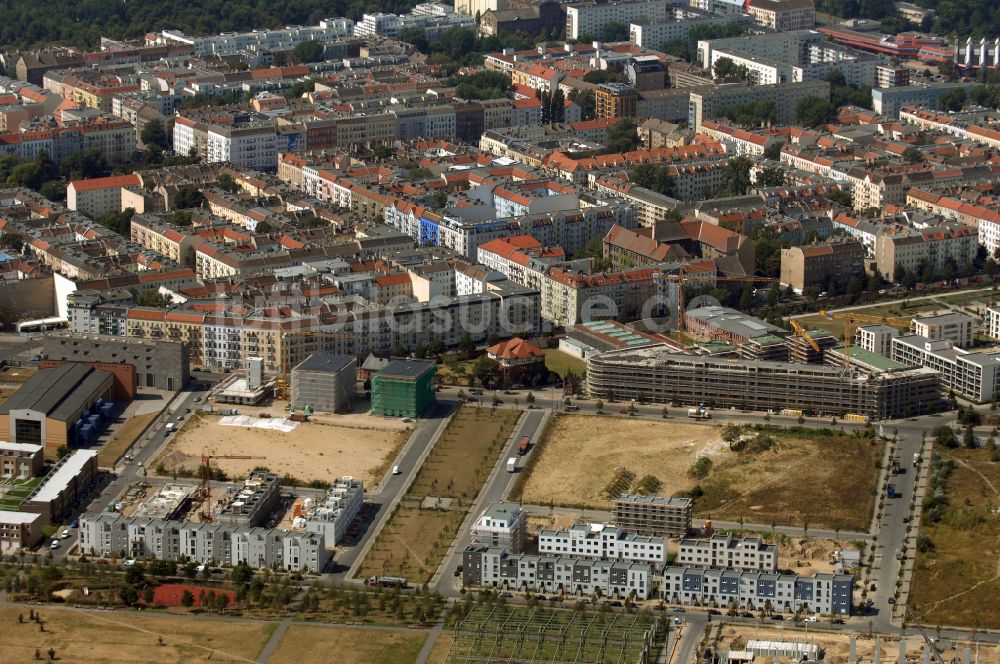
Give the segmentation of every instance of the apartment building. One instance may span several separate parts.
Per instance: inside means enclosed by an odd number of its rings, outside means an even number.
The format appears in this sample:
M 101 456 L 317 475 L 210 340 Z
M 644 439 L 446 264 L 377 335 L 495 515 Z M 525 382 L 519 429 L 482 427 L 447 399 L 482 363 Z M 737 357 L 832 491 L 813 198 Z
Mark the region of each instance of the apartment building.
M 85 514 L 80 520 L 80 548 L 82 552 L 103 557 L 154 558 L 164 560 L 191 560 L 204 564 L 234 565 L 244 562 L 256 569 L 279 569 L 291 571 L 323 572 L 330 557 L 322 534 L 269 528 L 229 525 L 221 523 L 200 523 L 145 517 L 126 517 L 117 513 Z
M 122 189 L 129 187 L 139 187 L 141 183 L 138 174 L 125 175 L 72 181 L 67 188 L 67 209 L 78 211 L 93 219 L 97 219 L 109 213 L 121 211 Z
M 621 83 L 606 83 L 600 85 L 595 92 L 595 117 L 599 120 L 637 117 L 637 105 L 638 99 L 636 87 Z
M 920 280 L 924 266 L 929 266 L 935 276 L 942 274 L 946 262 L 952 261 L 959 269 L 974 260 L 979 246 L 977 229 L 959 226 L 940 226 L 935 228 L 924 230 L 907 230 L 891 231 L 880 234 L 876 239 L 875 253 L 876 265 L 880 274 L 889 281 L 897 281 L 902 270 L 909 274 L 915 274 Z
M 749 537 L 737 538 L 730 534 L 719 533 L 705 539 L 680 539 L 677 562 L 685 566 L 692 566 L 738 570 L 777 572 L 777 546 L 765 543 L 760 537 Z
M 677 283 L 664 279 L 659 267 L 641 267 L 615 272 L 585 274 L 551 267 L 543 284 L 541 300 L 543 318 L 557 325 L 571 325 L 590 320 L 625 317 L 629 319 L 655 317 L 676 309 L 677 293 Z
M 853 278 L 863 278 L 865 274 L 864 263 L 866 252 L 861 242 L 853 240 L 806 246 L 799 246 L 781 250 L 780 265 L 780 283 L 791 287 L 798 293 L 811 286 L 823 290 L 830 279 L 845 286 Z
M 768 609 L 790 613 L 799 611 L 829 615 L 850 615 L 853 610 L 853 577 L 849 575 L 838 575 L 823 573 L 810 577 L 772 573 L 676 566 L 670 566 L 664 571 L 661 592 L 665 601 L 696 606 L 734 607 L 750 611 Z
M 478 247 L 477 263 L 505 275 L 508 279 L 528 288 L 541 291 L 548 268 L 565 262 L 566 256 L 561 247 L 547 247 L 531 236 L 517 235 L 502 239 L 492 240 Z
M 924 337 L 933 341 L 948 340 L 956 347 L 966 348 L 974 344 L 974 336 L 975 318 L 966 314 L 953 312 L 934 316 L 923 316 L 912 318 L 910 329 L 911 334 Z
M 714 119 L 720 109 L 745 103 L 758 102 L 771 102 L 775 106 L 775 124 L 791 124 L 795 122 L 794 109 L 801 99 L 812 96 L 829 99 L 830 86 L 828 82 L 815 80 L 772 85 L 759 85 L 753 86 L 741 83 L 732 83 L 720 85 L 715 89 L 696 92 L 692 91 L 689 98 L 688 126 L 696 129 L 700 128 L 703 119 Z
M 848 414 L 864 415 L 872 419 L 890 419 L 935 411 L 940 403 L 938 373 L 925 368 L 887 371 L 871 376 L 855 376 L 844 373 L 840 367 L 754 360 L 698 357 L 671 352 L 666 346 L 651 347 L 609 352 L 588 358 L 588 386 L 591 396 L 598 398 L 636 399 L 656 403 L 706 404 L 711 407 L 774 411 L 790 409 L 841 418 Z
M 298 44 L 310 41 L 326 42 L 353 35 L 354 21 L 344 18 L 328 18 L 322 20 L 315 26 L 292 26 L 281 29 L 258 29 L 247 32 L 225 32 L 218 35 L 195 37 L 186 35 L 180 30 L 164 30 L 158 35 L 147 35 L 147 43 L 162 44 L 177 44 L 191 47 L 195 55 L 232 55 L 244 52 L 291 50 Z
M 345 476 L 335 479 L 325 495 L 316 502 L 306 505 L 303 514 L 306 532 L 321 534 L 326 547 L 331 549 L 341 543 L 360 512 L 364 501 L 364 481 Z
M 492 504 L 481 513 L 471 528 L 471 541 L 475 547 L 501 548 L 515 554 L 522 553 L 525 547 L 527 528 L 527 515 L 520 503 L 514 502 L 497 502 Z
M 789 331 L 732 308 L 717 306 L 706 306 L 684 311 L 685 320 L 685 328 L 689 333 L 706 339 L 719 340 L 739 346 L 751 338 L 767 336 L 786 336 Z
M 957 89 L 963 89 L 967 94 L 976 84 L 972 82 L 962 83 L 937 82 L 928 84 L 908 85 L 899 87 L 879 88 L 872 88 L 872 107 L 875 113 L 891 119 L 897 119 L 901 110 L 905 107 L 915 107 L 927 110 L 936 110 L 938 106 L 938 100 L 941 94 Z
M 938 373 L 941 386 L 978 403 L 988 403 L 1000 396 L 1000 355 L 982 352 L 970 352 L 956 346 L 949 340 L 932 340 L 921 336 L 911 335 L 892 338 L 892 360 L 908 366 L 930 369 Z
M 242 484 L 229 493 L 215 515 L 215 521 L 221 524 L 259 526 L 267 520 L 280 500 L 280 479 L 276 474 L 263 471 L 252 471 Z
M 892 339 L 900 335 L 898 329 L 887 325 L 879 324 L 860 325 L 856 332 L 856 341 L 857 347 L 872 353 L 885 357 L 891 357 L 892 353 Z
M 745 10 L 752 16 L 756 24 L 781 32 L 814 28 L 815 23 L 815 6 L 813 0 L 751 0 L 745 4 Z
M 27 479 L 42 474 L 44 466 L 44 445 L 35 444 L 0 441 L 0 478 Z
M 577 594 L 583 596 L 599 593 L 610 598 L 623 598 L 647 599 L 652 593 L 652 567 L 647 564 L 562 556 L 548 556 L 511 553 L 499 547 L 469 547 L 463 553 L 463 581 L 466 586 L 480 586 L 532 592 Z
M 244 111 L 210 114 L 198 110 L 181 112 L 174 122 L 173 137 L 175 153 L 186 155 L 195 154 L 208 163 L 228 162 L 241 167 L 274 171 L 278 164 L 278 142 L 276 121 L 266 115 Z
M 538 537 L 538 550 L 540 555 L 638 562 L 649 564 L 655 569 L 661 567 L 666 563 L 667 549 L 667 538 L 642 535 L 628 532 L 623 527 L 606 524 L 588 523 L 577 523 L 565 530 L 540 530 Z
M 609 23 L 620 23 L 627 26 L 641 18 L 650 21 L 666 21 L 669 3 L 653 0 L 614 0 L 610 2 L 582 2 L 566 6 L 566 39 L 578 40 L 585 36 L 600 39 L 605 39 L 605 26 Z
M 661 537 L 685 537 L 691 528 L 693 502 L 687 498 L 664 497 L 629 494 L 616 499 L 614 511 L 614 523 L 623 530 L 648 536 Z
M 995 339 L 1000 339 L 1000 307 L 990 307 L 986 309 L 984 317 L 984 326 L 986 335 Z

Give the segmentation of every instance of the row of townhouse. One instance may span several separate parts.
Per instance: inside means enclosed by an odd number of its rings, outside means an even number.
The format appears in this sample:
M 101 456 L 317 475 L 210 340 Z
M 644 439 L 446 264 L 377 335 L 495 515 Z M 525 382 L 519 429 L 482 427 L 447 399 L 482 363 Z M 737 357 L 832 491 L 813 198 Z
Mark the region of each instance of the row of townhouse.
M 669 566 L 664 571 L 660 592 L 663 599 L 672 603 L 701 606 L 732 607 L 748 610 L 800 611 L 831 615 L 851 615 L 853 608 L 853 576 L 821 573 L 811 577 L 754 571 L 728 570 L 689 566 Z
M 667 563 L 667 538 L 639 535 L 625 531 L 622 527 L 612 525 L 591 523 L 578 523 L 565 530 L 540 530 L 538 537 L 538 550 L 541 555 L 559 556 L 645 563 L 658 569 Z
M 644 165 L 664 166 L 693 161 L 703 161 L 726 156 L 725 146 L 713 139 L 699 135 L 697 142 L 687 145 L 638 150 L 622 153 L 614 153 L 577 158 L 572 157 L 560 152 L 554 152 L 545 158 L 543 165 L 546 169 L 560 179 L 578 184 L 587 184 L 593 188 L 593 179 L 604 174 L 630 170 L 633 166 Z
M 653 591 L 653 569 L 648 563 L 602 560 L 569 556 L 514 554 L 500 547 L 480 547 L 468 546 L 463 553 L 463 584 L 470 586 L 481 586 L 521 591 L 567 593 L 582 596 L 600 594 L 607 597 L 648 599 Z
M 709 567 L 736 570 L 751 570 L 771 572 L 777 571 L 778 558 L 776 546 L 766 543 L 759 537 L 749 537 L 737 538 L 727 533 L 718 533 L 704 539 L 681 539 L 679 543 L 679 554 L 676 561 L 687 566 Z
M 98 152 L 109 162 L 120 162 L 129 161 L 136 149 L 136 137 L 134 127 L 129 123 L 117 118 L 112 119 L 100 118 L 95 121 L 51 128 L 0 134 L 0 152 L 15 155 L 23 159 L 36 160 L 44 151 L 56 164 L 65 158 L 92 150 Z
M 292 531 L 264 527 L 232 526 L 216 523 L 197 523 L 146 517 L 125 517 L 115 512 L 84 516 L 80 519 L 80 549 L 87 554 L 108 557 L 147 558 L 172 561 L 189 560 L 211 565 L 235 565 L 245 563 L 256 569 L 274 569 L 320 573 L 326 568 L 329 557 L 323 533 Z
M 516 235 L 503 239 L 492 240 L 478 247 L 477 262 L 487 268 L 501 273 L 508 279 L 529 288 L 541 291 L 549 268 L 566 262 L 566 252 L 560 247 L 545 246 L 531 235 Z
M 974 228 L 978 228 L 978 240 L 991 256 L 1000 246 L 1000 208 L 993 201 L 993 197 L 989 196 L 984 197 L 987 202 L 978 202 L 981 196 L 977 195 L 975 200 L 966 200 L 962 193 L 944 194 L 915 187 L 907 192 L 906 205 L 934 213 Z

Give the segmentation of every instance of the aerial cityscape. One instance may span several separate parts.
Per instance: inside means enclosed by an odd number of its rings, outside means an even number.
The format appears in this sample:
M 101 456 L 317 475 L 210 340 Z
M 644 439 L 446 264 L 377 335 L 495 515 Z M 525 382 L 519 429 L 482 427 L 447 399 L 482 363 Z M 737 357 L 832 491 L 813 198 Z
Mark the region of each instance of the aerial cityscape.
M 11 0 L 0 5 L 0 651 L 3 661 L 414 664 L 1000 664 L 1000 3 L 993 0 L 484 0 L 427 1 L 91 0 L 72 4 Z

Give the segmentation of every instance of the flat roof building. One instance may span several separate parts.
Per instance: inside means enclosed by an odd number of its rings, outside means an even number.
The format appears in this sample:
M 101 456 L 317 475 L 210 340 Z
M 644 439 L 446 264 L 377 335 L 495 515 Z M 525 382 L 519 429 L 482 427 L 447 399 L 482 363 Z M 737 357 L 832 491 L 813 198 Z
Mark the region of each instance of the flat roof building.
M 436 367 L 434 362 L 409 359 L 398 359 L 392 361 L 373 376 L 371 380 L 371 413 L 377 416 L 400 417 L 417 417 L 430 405 L 434 402 L 433 383 Z
M 80 436 L 75 424 L 100 400 L 111 399 L 114 380 L 112 374 L 80 363 L 66 363 L 55 367 L 41 369 L 25 382 L 0 408 L 0 438 L 17 442 L 44 446 L 46 458 L 57 459 L 59 447 L 76 445 Z
M 349 408 L 355 397 L 357 377 L 357 359 L 351 356 L 322 353 L 314 353 L 291 370 L 291 408 L 298 410 L 310 409 L 316 412 L 336 413 L 345 407 Z
M 527 516 L 520 502 L 495 502 L 484 510 L 471 528 L 471 538 L 473 545 L 488 547 L 501 547 L 513 553 L 520 553 L 524 551 L 527 527 Z
M 615 502 L 614 519 L 616 524 L 623 529 L 645 535 L 661 537 L 684 537 L 691 528 L 693 502 L 687 498 L 663 497 L 631 494 L 617 498 Z

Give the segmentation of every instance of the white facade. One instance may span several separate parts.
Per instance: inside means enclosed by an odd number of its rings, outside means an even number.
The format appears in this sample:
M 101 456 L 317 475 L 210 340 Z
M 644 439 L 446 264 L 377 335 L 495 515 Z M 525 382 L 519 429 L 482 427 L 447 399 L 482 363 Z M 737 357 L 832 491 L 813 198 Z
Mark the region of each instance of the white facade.
M 617 2 L 597 3 L 583 3 L 566 6 L 566 39 L 578 39 L 582 36 L 591 36 L 598 39 L 604 39 L 604 27 L 609 23 L 616 22 L 627 26 L 641 17 L 651 21 L 664 21 L 667 17 L 667 9 L 671 3 L 660 0 L 621 0 Z
M 680 549 L 677 561 L 684 565 L 741 570 L 751 570 L 773 572 L 777 571 L 777 547 L 766 544 L 758 537 L 748 537 L 739 539 L 727 534 L 719 534 L 707 539 L 685 539 L 680 541 Z
M 1000 339 L 1000 307 L 991 307 L 986 310 L 984 323 L 986 335 L 992 338 Z
M 892 360 L 911 366 L 925 367 L 939 371 L 942 388 L 953 390 L 958 394 L 979 403 L 986 403 L 996 399 L 1000 390 L 1000 355 L 982 352 L 970 352 L 955 347 L 950 340 L 935 341 L 919 336 L 896 337 L 892 342 Z
M 172 43 L 191 45 L 196 55 L 227 55 L 236 54 L 242 51 L 275 50 L 289 50 L 301 43 L 309 41 L 331 41 L 341 37 L 350 36 L 354 27 L 354 21 L 346 18 L 330 18 L 322 20 L 317 26 L 295 26 L 276 30 L 262 29 L 241 33 L 230 32 L 212 36 L 198 37 L 191 37 L 178 30 L 163 30 L 157 40 L 162 43 Z
M 584 523 L 573 525 L 570 529 L 557 531 L 541 530 L 538 537 L 538 550 L 541 555 L 565 556 L 646 563 L 658 568 L 666 562 L 667 539 L 663 538 L 635 535 L 613 525 Z
M 506 549 L 513 553 L 521 553 L 524 547 L 527 525 L 527 516 L 520 503 L 510 502 L 499 502 L 493 504 L 482 513 L 473 525 L 471 531 L 471 538 L 474 545 L 490 547 L 498 547 Z
M 327 547 L 332 548 L 340 542 L 360 511 L 364 500 L 363 482 L 349 477 L 342 477 L 335 480 L 321 503 L 310 507 L 304 513 L 306 531 L 322 534 Z
M 974 320 L 972 316 L 960 313 L 949 313 L 941 315 L 914 318 L 911 322 L 911 333 L 936 341 L 943 340 L 951 341 L 955 347 L 966 348 L 972 345 L 974 341 Z

